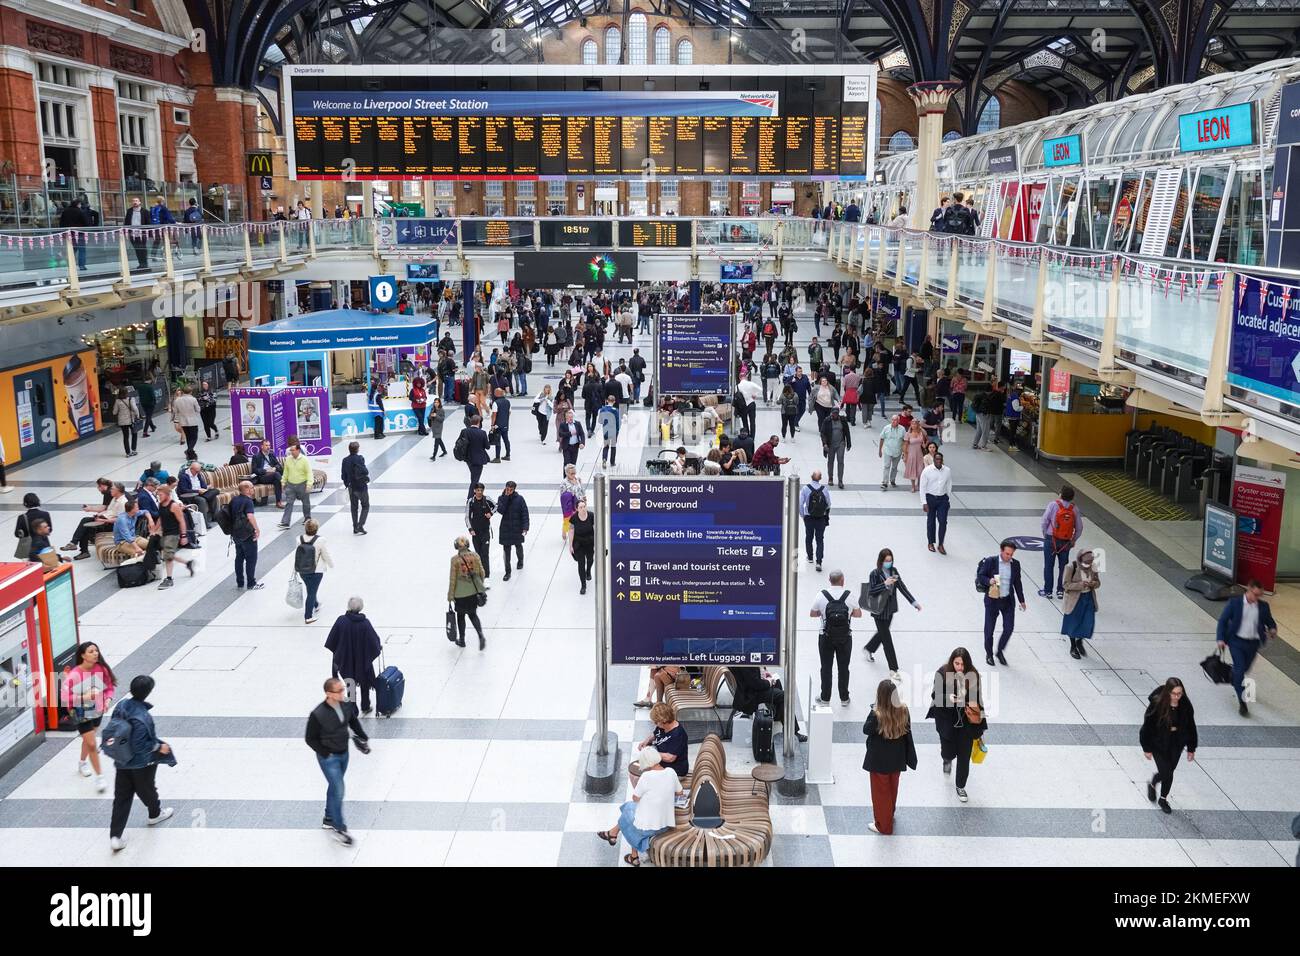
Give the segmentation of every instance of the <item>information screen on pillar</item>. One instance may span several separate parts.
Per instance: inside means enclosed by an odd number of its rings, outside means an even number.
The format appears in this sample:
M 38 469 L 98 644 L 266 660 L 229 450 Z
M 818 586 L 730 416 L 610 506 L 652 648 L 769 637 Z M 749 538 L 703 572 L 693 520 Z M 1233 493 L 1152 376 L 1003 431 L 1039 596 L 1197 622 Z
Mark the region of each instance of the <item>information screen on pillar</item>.
M 293 179 L 425 180 L 570 179 L 653 177 L 787 180 L 792 178 L 863 179 L 874 175 L 874 67 L 836 66 L 837 73 L 813 76 L 774 76 L 743 65 L 701 75 L 697 68 L 664 67 L 654 74 L 614 66 L 596 76 L 574 76 L 543 66 L 524 74 L 483 75 L 484 68 L 413 68 L 377 74 L 372 67 L 287 66 L 284 103 L 290 136 L 290 169 Z
M 608 573 L 611 662 L 615 664 L 780 665 L 782 614 L 781 564 L 785 556 L 783 527 L 784 489 L 780 478 L 713 479 L 637 477 L 610 480 Z

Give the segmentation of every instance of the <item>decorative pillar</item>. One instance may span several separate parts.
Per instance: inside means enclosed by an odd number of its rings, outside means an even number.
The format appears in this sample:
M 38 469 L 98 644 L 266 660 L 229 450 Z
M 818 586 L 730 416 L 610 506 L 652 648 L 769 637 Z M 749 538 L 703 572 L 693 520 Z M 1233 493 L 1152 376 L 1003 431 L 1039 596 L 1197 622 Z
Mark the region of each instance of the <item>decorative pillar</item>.
M 319 180 L 313 180 L 309 182 L 310 198 L 309 203 L 313 218 L 318 219 L 331 218 L 324 208 L 323 182 Z
M 468 361 L 478 345 L 478 327 L 475 319 L 476 303 L 475 280 L 462 280 L 461 284 L 462 306 L 462 342 L 464 363 Z
M 918 82 L 908 87 L 907 91 L 915 103 L 919 119 L 917 163 L 917 189 L 914 207 L 911 211 L 911 226 L 917 229 L 928 228 L 930 214 L 937 204 L 938 189 L 937 178 L 937 166 L 943 131 L 943 120 L 950 97 L 962 84 L 956 80 Z

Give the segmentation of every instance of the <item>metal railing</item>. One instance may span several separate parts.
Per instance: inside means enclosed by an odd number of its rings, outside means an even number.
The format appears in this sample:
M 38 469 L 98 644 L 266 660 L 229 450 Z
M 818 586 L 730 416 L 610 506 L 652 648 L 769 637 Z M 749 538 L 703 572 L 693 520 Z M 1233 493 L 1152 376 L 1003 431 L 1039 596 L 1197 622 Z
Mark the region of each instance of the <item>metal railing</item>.
M 121 223 L 134 198 L 139 198 L 146 209 L 152 205 L 156 196 L 161 195 L 176 214 L 188 207 L 192 198 L 203 211 L 206 222 L 242 220 L 246 212 L 243 186 L 236 184 L 215 184 L 206 188 L 197 183 L 187 182 L 156 181 L 136 178 L 117 179 L 59 176 L 47 179 L 40 175 L 0 175 L 0 230 L 57 228 L 66 205 L 79 198 L 98 214 L 101 225 Z

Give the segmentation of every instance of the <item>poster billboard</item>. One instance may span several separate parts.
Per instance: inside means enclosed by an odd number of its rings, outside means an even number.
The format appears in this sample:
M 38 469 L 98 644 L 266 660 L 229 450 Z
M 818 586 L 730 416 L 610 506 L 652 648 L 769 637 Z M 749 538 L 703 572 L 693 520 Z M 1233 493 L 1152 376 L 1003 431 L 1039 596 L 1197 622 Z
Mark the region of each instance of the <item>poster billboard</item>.
M 1237 514 L 1212 502 L 1207 502 L 1203 528 L 1202 557 L 1201 563 L 1203 570 L 1219 576 L 1229 582 L 1235 582 L 1236 570 Z
M 1237 517 L 1237 582 L 1242 583 L 1252 578 L 1258 579 L 1265 590 L 1273 591 L 1276 584 L 1277 557 L 1280 539 L 1287 474 L 1238 464 L 1234 472 L 1231 503 Z
M 1047 408 L 1052 411 L 1063 412 L 1070 412 L 1070 399 L 1071 377 L 1068 372 L 1053 367 L 1050 374 L 1047 401 Z
M 1300 407 L 1300 287 L 1240 274 L 1235 292 L 1231 343 L 1227 378 L 1230 383 L 1246 390 Z

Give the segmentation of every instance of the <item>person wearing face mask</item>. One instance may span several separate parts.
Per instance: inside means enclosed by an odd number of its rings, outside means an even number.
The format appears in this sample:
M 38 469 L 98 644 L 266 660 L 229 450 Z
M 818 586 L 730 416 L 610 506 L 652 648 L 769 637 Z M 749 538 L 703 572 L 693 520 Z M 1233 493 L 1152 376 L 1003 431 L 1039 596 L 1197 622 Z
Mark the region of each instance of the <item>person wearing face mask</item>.
M 1172 677 L 1152 691 L 1139 735 L 1139 741 L 1146 759 L 1154 761 L 1157 772 L 1145 786 L 1149 801 L 1157 803 L 1164 814 L 1172 813 L 1168 798 L 1179 757 L 1185 748 L 1188 762 L 1194 762 L 1198 739 L 1193 709 L 1183 684 L 1178 678 Z M 1156 784 L 1161 788 L 1157 796 Z
M 1070 640 L 1070 656 L 1077 660 L 1086 655 L 1084 642 L 1092 638 L 1095 625 L 1095 615 L 1099 606 L 1095 592 L 1100 586 L 1099 571 L 1095 564 L 1094 553 L 1090 549 L 1082 552 L 1066 567 L 1063 577 L 1065 596 L 1062 608 L 1064 615 L 1060 632 Z
M 953 761 L 957 764 L 955 783 L 958 800 L 963 803 L 969 802 L 966 787 L 970 768 L 972 748 L 987 730 L 980 678 L 967 649 L 959 647 L 952 651 L 946 663 L 935 674 L 931 705 L 925 717 L 934 720 L 940 743 L 944 774 L 952 773 Z
M 890 630 L 892 619 L 898 610 L 898 593 L 902 593 L 918 613 L 922 608 L 907 588 L 894 565 L 894 557 L 891 549 L 885 548 L 879 552 L 876 568 L 870 573 L 866 588 L 866 597 L 863 606 L 871 615 L 876 625 L 876 633 L 864 647 L 869 662 L 874 662 L 874 650 L 883 645 L 891 675 L 896 681 L 900 678 L 897 658 Z

